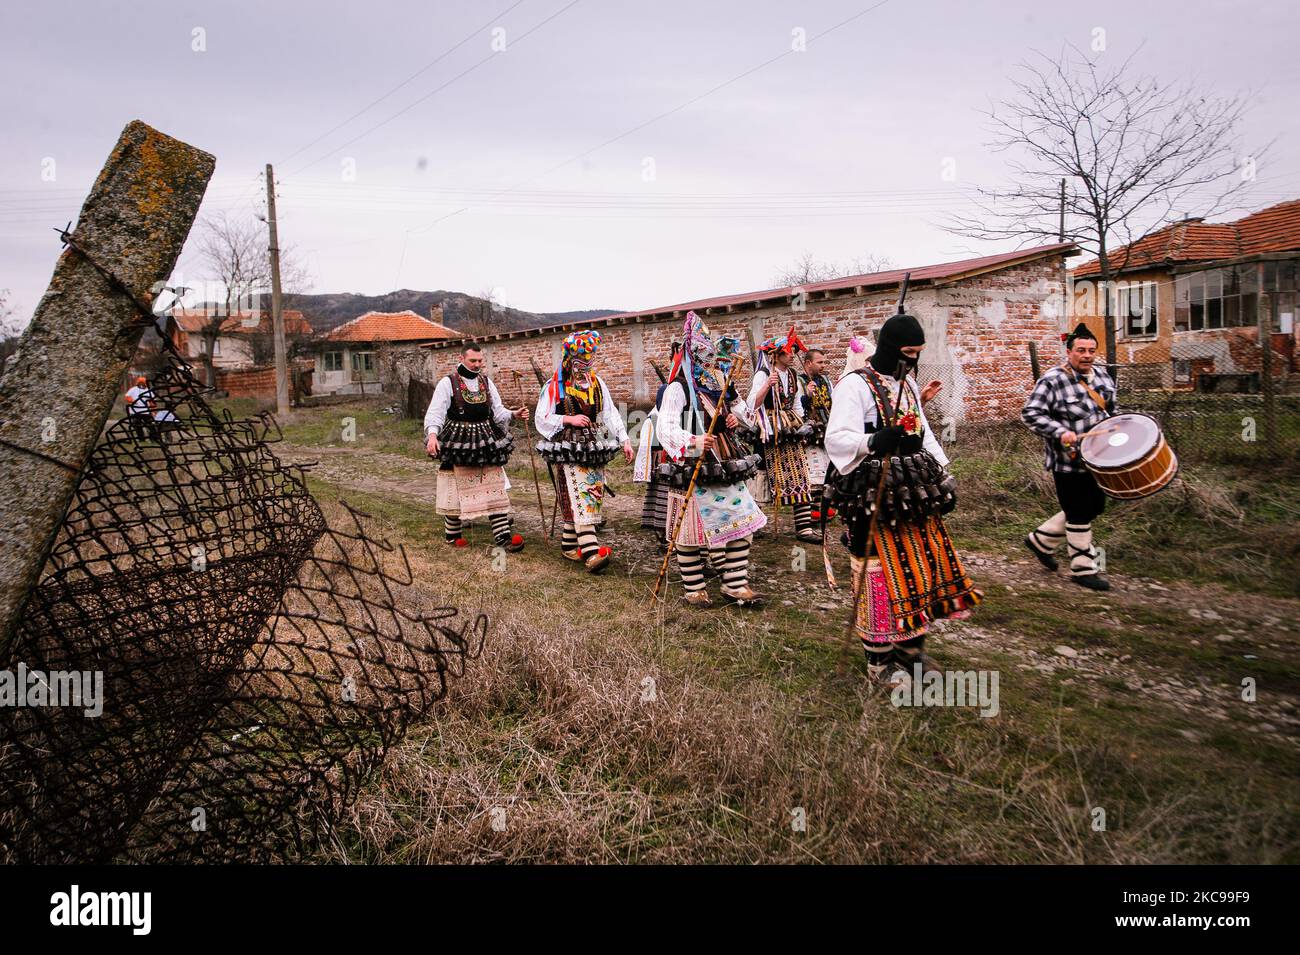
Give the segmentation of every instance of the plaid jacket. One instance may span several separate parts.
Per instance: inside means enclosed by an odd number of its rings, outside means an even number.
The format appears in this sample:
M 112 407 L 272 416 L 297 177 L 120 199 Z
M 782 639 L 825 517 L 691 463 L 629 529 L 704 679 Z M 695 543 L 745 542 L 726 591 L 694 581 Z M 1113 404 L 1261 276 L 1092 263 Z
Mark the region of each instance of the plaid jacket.
M 1079 472 L 1087 470 L 1082 460 L 1065 450 L 1058 439 L 1069 430 L 1081 435 L 1115 412 L 1115 384 L 1102 366 L 1094 366 L 1090 384 L 1106 403 L 1106 411 L 1099 408 L 1073 370 L 1066 366 L 1057 366 L 1048 371 L 1036 384 L 1021 412 L 1022 421 L 1033 431 L 1043 437 L 1045 442 L 1045 466 L 1048 471 Z

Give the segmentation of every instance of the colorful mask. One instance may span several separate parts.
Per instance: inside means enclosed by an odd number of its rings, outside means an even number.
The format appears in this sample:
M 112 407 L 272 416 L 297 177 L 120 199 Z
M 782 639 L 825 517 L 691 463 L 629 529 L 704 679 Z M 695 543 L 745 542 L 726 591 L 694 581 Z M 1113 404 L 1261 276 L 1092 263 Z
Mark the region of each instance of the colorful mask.
M 722 387 L 715 373 L 715 369 L 726 375 L 737 356 L 739 341 L 732 336 L 721 336 L 715 341 L 702 319 L 692 310 L 685 318 L 682 338 L 683 346 L 673 367 L 671 381 L 683 370 L 692 416 L 698 415 L 698 389 L 714 394 L 720 393 Z
M 601 338 L 600 332 L 595 330 L 587 330 L 572 333 L 564 340 L 560 362 L 550 382 L 550 393 L 553 401 L 558 402 L 566 392 L 566 387 L 571 385 L 573 377 L 583 377 L 591 369 Z

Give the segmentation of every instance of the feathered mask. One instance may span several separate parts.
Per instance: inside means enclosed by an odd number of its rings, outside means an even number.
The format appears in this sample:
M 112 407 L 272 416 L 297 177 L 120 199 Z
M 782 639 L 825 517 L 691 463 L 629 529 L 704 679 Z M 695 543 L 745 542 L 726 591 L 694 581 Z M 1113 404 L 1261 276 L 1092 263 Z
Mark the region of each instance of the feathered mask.
M 766 354 L 779 351 L 789 355 L 799 352 L 807 352 L 807 347 L 798 336 L 793 325 L 791 326 L 786 336 L 768 338 L 759 347 L 759 351 Z
M 552 401 L 559 402 L 565 393 L 566 381 L 572 368 L 576 365 L 580 368 L 589 368 L 601 341 L 600 332 L 595 330 L 572 332 L 564 341 L 560 361 L 550 383 L 550 393 Z
M 710 336 L 708 328 L 695 312 L 690 311 L 685 318 L 682 335 L 682 347 L 674 362 L 669 380 L 674 380 L 682 371 L 692 416 L 698 416 L 697 388 L 715 392 L 720 391 L 720 386 L 712 372 L 714 367 L 726 374 L 738 356 L 739 339 L 733 336 L 719 336 L 716 340 Z

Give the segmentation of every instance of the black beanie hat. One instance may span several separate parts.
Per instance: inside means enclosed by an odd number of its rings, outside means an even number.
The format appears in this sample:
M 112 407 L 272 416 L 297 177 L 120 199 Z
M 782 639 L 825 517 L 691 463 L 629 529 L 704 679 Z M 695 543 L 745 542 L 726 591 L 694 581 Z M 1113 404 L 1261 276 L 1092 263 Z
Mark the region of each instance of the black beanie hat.
M 879 373 L 893 377 L 897 375 L 900 362 L 906 362 L 908 371 L 913 366 L 913 360 L 905 358 L 901 352 L 901 348 L 911 346 L 922 346 L 925 342 L 924 330 L 918 320 L 910 314 L 900 313 L 892 316 L 885 322 L 880 331 L 875 352 L 869 360 L 874 369 Z
M 1089 329 L 1085 323 L 1080 322 L 1072 332 L 1063 337 L 1067 350 L 1071 348 L 1077 339 L 1083 339 L 1097 341 L 1096 337 Z

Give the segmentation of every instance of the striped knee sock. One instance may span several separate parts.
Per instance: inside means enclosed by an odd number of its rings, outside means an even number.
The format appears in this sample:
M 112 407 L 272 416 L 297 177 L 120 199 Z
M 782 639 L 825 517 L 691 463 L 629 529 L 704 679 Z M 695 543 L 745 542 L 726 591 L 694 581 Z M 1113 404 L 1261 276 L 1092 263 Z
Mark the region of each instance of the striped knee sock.
M 676 549 L 678 564 L 684 587 L 687 593 L 697 592 L 705 588 L 705 582 L 703 572 L 703 556 L 701 550 L 697 545 L 693 547 L 680 547 Z
M 725 549 L 725 562 L 722 566 L 723 585 L 734 591 L 746 587 L 748 583 L 748 578 L 750 539 L 746 537 L 728 542 Z
M 575 525 L 571 522 L 565 521 L 562 526 L 561 541 L 561 547 L 563 551 L 572 551 L 578 549 L 578 540 Z
M 503 545 L 510 543 L 513 535 L 510 514 L 489 514 L 495 543 Z
M 448 542 L 453 542 L 462 536 L 462 522 L 459 516 L 444 515 L 444 524 L 445 540 Z
M 596 555 L 599 545 L 593 525 L 582 525 L 576 528 L 577 534 L 577 544 L 581 549 L 583 558 L 587 559 Z
M 794 522 L 796 534 L 803 529 L 812 529 L 812 508 L 811 503 L 793 503 Z

